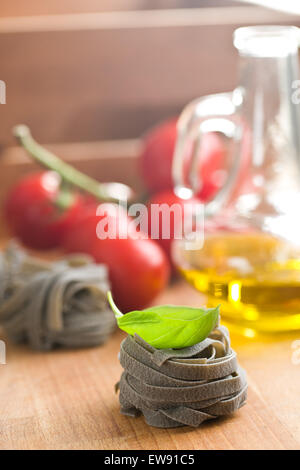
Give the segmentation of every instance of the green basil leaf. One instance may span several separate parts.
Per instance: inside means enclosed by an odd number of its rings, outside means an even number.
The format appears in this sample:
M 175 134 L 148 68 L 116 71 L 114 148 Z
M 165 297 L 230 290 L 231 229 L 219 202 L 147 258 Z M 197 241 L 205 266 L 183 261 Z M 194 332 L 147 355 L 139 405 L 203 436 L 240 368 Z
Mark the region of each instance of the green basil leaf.
M 110 292 L 108 295 L 109 302 L 115 314 L 119 328 L 131 335 L 137 334 L 152 346 L 159 349 L 179 349 L 191 346 L 202 341 L 207 337 L 217 324 L 219 316 L 219 306 L 215 308 L 195 308 L 183 306 L 178 306 L 168 305 L 153 307 L 139 311 L 133 311 L 123 315 L 117 308 L 113 301 Z

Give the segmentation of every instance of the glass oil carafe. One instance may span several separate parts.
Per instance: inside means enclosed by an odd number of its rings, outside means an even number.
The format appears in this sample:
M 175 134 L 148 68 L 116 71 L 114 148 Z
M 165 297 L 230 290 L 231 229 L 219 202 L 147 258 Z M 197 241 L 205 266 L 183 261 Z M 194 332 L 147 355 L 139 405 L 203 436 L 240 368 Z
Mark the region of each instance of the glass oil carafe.
M 299 33 L 296 27 L 261 26 L 240 28 L 234 32 L 234 43 L 240 58 L 240 84 L 233 92 L 207 96 L 194 101 L 185 108 L 178 122 L 178 136 L 174 155 L 173 174 L 176 194 L 185 199 L 196 193 L 201 183 L 199 176 L 201 142 L 205 133 L 210 132 L 218 133 L 226 143 L 227 155 L 224 183 L 218 193 L 204 206 L 205 220 L 204 242 L 200 247 L 198 238 L 177 240 L 174 245 L 174 260 L 182 274 L 194 287 L 207 296 L 209 306 L 221 305 L 222 318 L 233 328 L 247 336 L 254 337 L 258 332 L 273 333 L 300 329 L 300 133 L 299 106 L 297 102 L 298 70 L 298 49 Z M 191 154 L 188 176 L 184 157 L 188 150 Z

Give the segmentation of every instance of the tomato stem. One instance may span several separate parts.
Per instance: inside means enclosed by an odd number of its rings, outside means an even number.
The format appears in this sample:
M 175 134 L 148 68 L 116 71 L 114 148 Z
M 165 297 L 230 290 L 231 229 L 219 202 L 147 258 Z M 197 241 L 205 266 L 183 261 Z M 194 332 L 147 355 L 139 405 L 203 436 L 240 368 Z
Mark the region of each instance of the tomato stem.
M 76 169 L 72 166 L 66 163 L 51 152 L 36 142 L 32 136 L 29 128 L 25 125 L 18 125 L 13 128 L 13 133 L 25 150 L 36 160 L 45 167 L 58 173 L 63 180 L 73 185 L 90 194 L 101 201 L 108 202 L 125 202 L 133 198 L 133 190 L 127 185 L 120 183 L 100 183 L 94 179 Z

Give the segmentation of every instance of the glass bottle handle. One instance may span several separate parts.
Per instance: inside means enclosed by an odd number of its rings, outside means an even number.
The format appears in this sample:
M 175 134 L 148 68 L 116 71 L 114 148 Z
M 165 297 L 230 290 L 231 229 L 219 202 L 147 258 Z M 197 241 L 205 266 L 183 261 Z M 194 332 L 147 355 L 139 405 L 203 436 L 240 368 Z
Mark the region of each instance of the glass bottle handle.
M 223 93 L 207 96 L 196 100 L 187 105 L 180 116 L 177 125 L 177 139 L 175 147 L 172 172 L 173 172 L 174 191 L 180 198 L 187 199 L 197 193 L 201 183 L 198 172 L 200 151 L 199 151 L 203 137 L 206 133 L 213 132 L 222 133 L 227 139 L 233 139 L 234 143 L 234 155 L 232 166 L 228 172 L 228 176 L 224 184 L 210 201 L 204 206 L 205 216 L 213 216 L 226 204 L 234 187 L 238 173 L 240 162 L 240 144 L 242 131 L 238 116 L 234 102 L 234 96 L 235 92 L 231 93 Z M 191 157 L 188 162 L 188 166 L 185 158 L 187 154 L 187 147 L 191 153 Z

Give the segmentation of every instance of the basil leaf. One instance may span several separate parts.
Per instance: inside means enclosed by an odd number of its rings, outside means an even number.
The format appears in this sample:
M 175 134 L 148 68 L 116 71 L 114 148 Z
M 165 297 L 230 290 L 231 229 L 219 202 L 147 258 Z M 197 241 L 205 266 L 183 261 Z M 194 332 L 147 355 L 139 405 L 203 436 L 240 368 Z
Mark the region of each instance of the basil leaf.
M 183 306 L 178 306 L 168 305 L 153 307 L 139 311 L 132 311 L 123 316 L 114 303 L 110 293 L 107 298 L 115 314 L 119 328 L 131 335 L 137 334 L 152 346 L 159 349 L 179 349 L 191 346 L 202 341 L 207 337 L 217 324 L 219 316 L 219 306 L 215 308 L 195 308 Z

